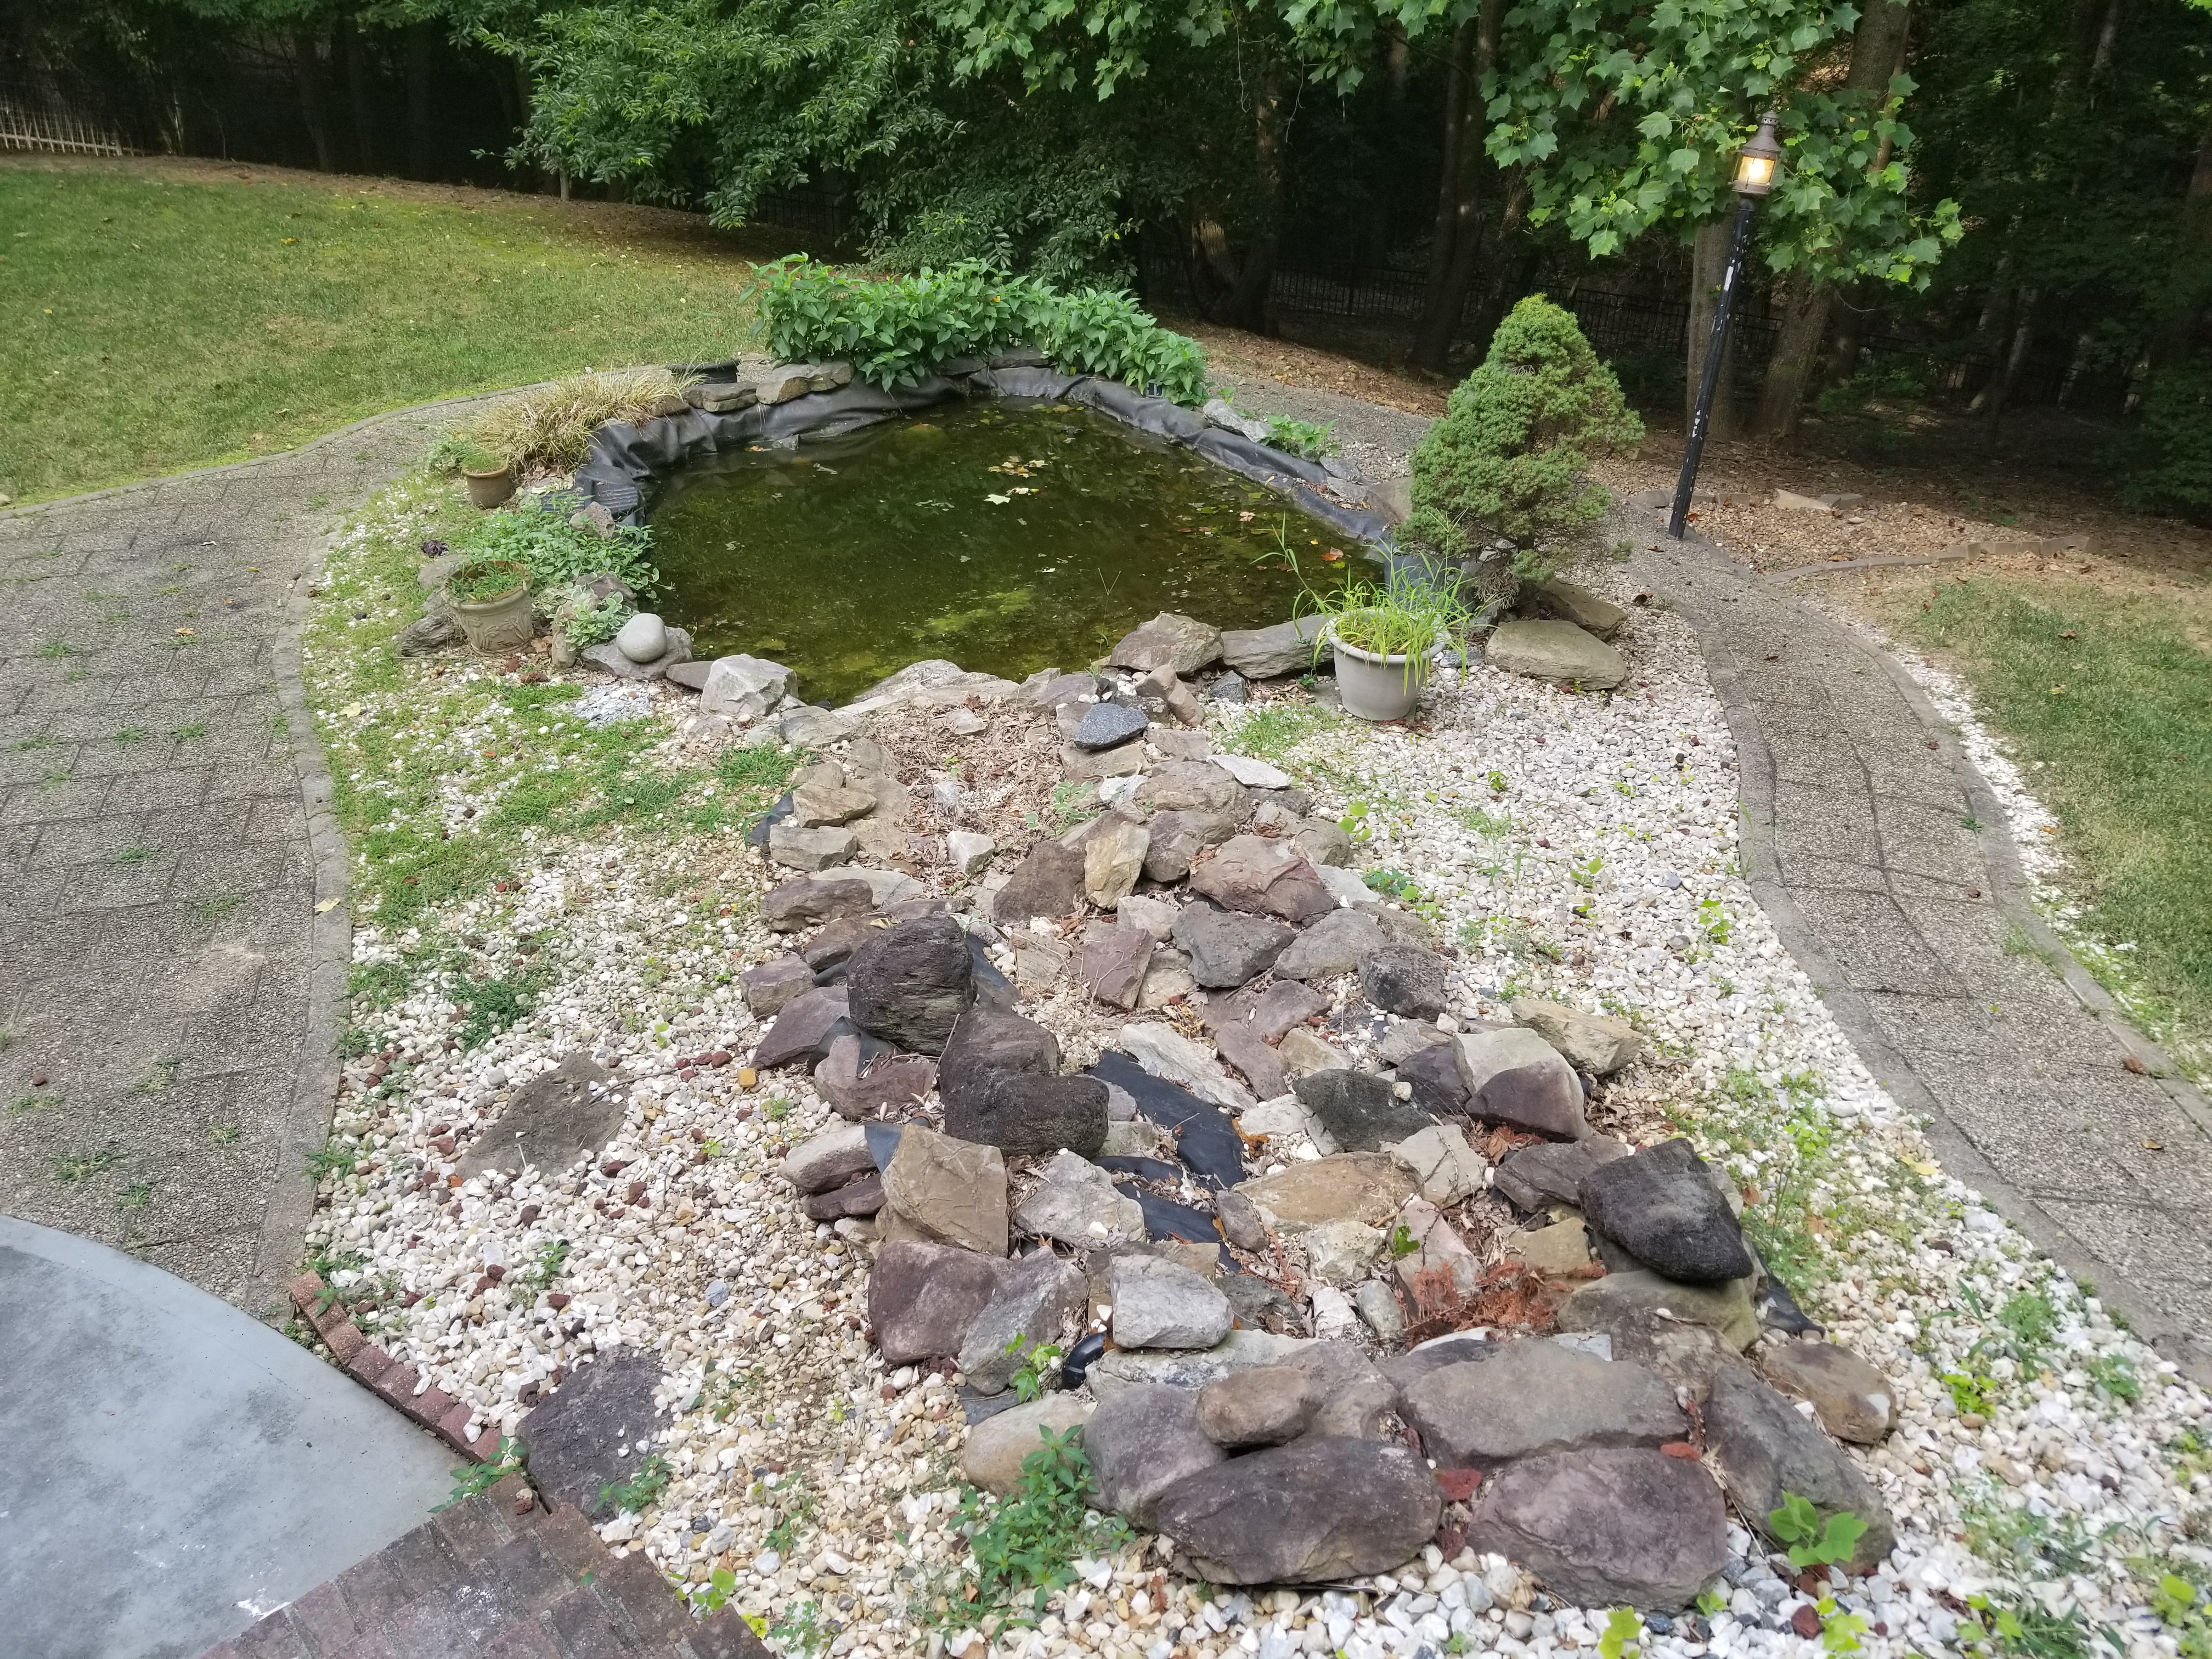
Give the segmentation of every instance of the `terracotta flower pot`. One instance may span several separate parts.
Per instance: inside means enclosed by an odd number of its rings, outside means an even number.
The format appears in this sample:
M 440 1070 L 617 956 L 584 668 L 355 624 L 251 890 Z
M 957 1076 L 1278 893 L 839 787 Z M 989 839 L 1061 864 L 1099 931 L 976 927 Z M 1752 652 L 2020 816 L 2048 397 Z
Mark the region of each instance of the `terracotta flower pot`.
M 479 509 L 487 510 L 499 507 L 513 497 L 518 486 L 514 467 L 509 465 L 492 471 L 463 470 L 471 503 Z

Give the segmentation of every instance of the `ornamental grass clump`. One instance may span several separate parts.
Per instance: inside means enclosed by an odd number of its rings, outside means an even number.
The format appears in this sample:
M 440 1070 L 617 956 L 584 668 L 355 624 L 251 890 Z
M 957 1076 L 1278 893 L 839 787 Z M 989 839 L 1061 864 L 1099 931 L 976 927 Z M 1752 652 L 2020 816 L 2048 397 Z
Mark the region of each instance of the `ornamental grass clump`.
M 458 424 L 431 453 L 432 466 L 462 465 L 457 457 L 465 453 L 487 453 L 521 471 L 569 471 L 584 461 L 592 432 L 608 421 L 639 421 L 660 411 L 698 377 L 678 375 L 663 368 L 646 368 L 569 376 L 494 404 Z
M 1450 394 L 1447 415 L 1425 436 L 1412 455 L 1413 510 L 1400 530 L 1400 542 L 1449 559 L 1481 559 L 1479 580 L 1486 598 L 1508 599 L 1521 583 L 1549 576 L 1576 540 L 1602 517 L 1610 501 L 1607 489 L 1583 476 L 1592 459 L 1633 446 L 1644 434 L 1612 372 L 1598 360 L 1571 313 L 1538 295 L 1519 301 L 1495 334 L 1485 361 Z

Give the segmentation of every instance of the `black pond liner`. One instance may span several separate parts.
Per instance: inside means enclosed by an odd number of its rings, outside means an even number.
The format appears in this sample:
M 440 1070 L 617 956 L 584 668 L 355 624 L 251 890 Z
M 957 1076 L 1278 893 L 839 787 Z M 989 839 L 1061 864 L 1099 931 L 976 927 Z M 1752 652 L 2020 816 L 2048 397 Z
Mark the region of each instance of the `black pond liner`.
M 860 382 L 722 415 L 693 410 L 636 422 L 611 422 L 595 430 L 573 487 L 580 501 L 602 504 L 620 525 L 642 526 L 657 481 L 687 461 L 758 443 L 790 447 L 802 439 L 835 437 L 952 401 L 983 397 L 1007 397 L 1076 404 L 1190 449 L 1215 465 L 1283 495 L 1304 511 L 1389 560 L 1389 525 L 1379 514 L 1346 503 L 1329 492 L 1330 476 L 1322 466 L 1210 424 L 1201 414 L 1112 380 L 1028 367 L 1008 367 L 944 377 L 932 374 L 908 386 L 888 390 Z

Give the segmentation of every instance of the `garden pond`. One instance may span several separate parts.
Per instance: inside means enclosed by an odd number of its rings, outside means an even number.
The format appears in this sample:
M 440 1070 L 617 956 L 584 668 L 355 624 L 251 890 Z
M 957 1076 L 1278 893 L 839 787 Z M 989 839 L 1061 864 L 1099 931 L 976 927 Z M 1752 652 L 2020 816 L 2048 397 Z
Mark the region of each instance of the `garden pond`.
M 1071 405 L 1004 401 L 925 413 L 793 450 L 753 447 L 670 472 L 652 511 L 664 614 L 690 630 L 700 658 L 747 652 L 791 665 L 808 701 L 838 703 L 918 658 L 948 658 L 964 668 L 1018 679 L 1042 667 L 1089 665 L 1132 627 L 1164 610 L 1182 612 L 1226 629 L 1265 627 L 1290 618 L 1300 586 L 1335 587 L 1363 552 L 1359 544 L 1267 489 L 1160 440 Z

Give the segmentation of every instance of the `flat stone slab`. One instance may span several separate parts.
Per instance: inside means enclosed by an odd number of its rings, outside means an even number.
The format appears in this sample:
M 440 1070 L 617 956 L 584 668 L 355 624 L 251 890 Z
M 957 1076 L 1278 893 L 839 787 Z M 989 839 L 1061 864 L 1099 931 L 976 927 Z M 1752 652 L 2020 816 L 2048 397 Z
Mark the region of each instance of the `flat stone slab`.
M 1492 635 L 1483 659 L 1489 667 L 1531 677 L 1573 683 L 1587 690 L 1607 690 L 1618 686 L 1627 676 L 1626 662 L 1614 647 L 1572 623 L 1557 620 L 1512 620 L 1500 624 Z
M 663 1376 L 659 1365 L 649 1355 L 618 1348 L 580 1366 L 543 1403 L 521 1419 L 515 1434 L 527 1449 L 530 1478 L 555 1505 L 568 1502 L 599 1521 L 611 1518 L 616 1506 L 600 1501 L 604 1487 L 632 1478 L 645 1463 L 656 1422 L 653 1392 Z
M 152 1659 L 201 1653 L 408 1532 L 450 1495 L 455 1455 L 338 1370 L 234 1307 L 168 1273 L 100 1245 L 0 1216 L 0 1446 L 1 1571 L 10 1659 Z

